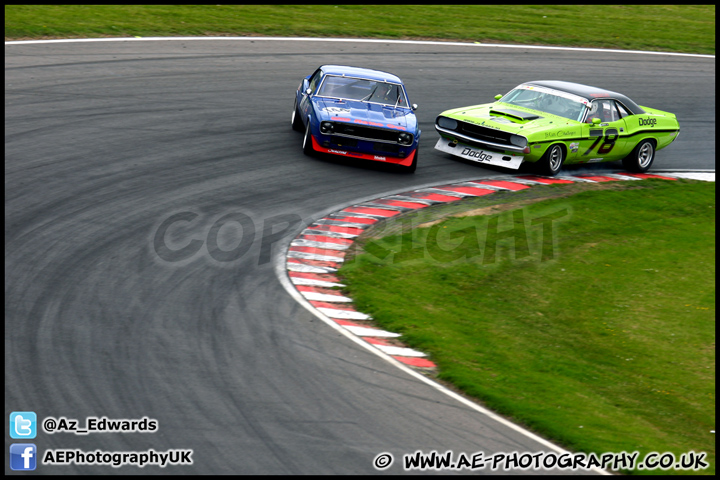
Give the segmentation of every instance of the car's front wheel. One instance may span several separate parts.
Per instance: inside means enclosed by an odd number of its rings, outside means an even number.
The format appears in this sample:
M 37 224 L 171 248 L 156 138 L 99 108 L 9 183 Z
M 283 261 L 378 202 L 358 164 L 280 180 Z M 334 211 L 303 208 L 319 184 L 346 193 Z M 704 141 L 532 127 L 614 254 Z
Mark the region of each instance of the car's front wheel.
M 550 176 L 555 176 L 560 171 L 565 159 L 565 152 L 563 148 L 560 144 L 554 144 L 548 148 L 544 155 L 538 163 L 540 169 L 540 173 Z
M 303 131 L 303 126 L 302 122 L 297 106 L 297 98 L 294 103 L 293 112 L 292 114 L 291 123 L 293 130 L 301 132 Z
M 414 157 L 412 163 L 408 166 L 403 169 L 407 173 L 414 173 L 416 170 L 418 161 L 419 151 L 419 147 L 417 147 L 414 153 Z
M 651 140 L 647 139 L 640 142 L 635 148 L 632 153 L 622 160 L 624 167 L 630 171 L 643 173 L 649 169 L 653 162 L 655 154 L 655 143 Z
M 306 129 L 305 134 L 303 140 L 303 153 L 308 156 L 313 156 L 315 152 L 312 142 L 311 128 L 311 124 L 310 120 L 308 120 Z

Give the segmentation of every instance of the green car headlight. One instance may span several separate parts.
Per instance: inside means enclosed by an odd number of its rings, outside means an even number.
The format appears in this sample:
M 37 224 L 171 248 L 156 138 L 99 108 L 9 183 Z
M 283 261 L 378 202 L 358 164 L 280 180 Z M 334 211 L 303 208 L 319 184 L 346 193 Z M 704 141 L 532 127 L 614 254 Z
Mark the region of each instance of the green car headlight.
M 510 136 L 510 143 L 516 146 L 521 147 L 526 147 L 528 142 L 526 138 L 522 136 L 516 135 L 514 135 L 514 134 Z
M 449 118 L 441 116 L 437 118 L 437 124 L 442 128 L 448 129 L 451 130 L 456 130 L 458 125 L 456 120 Z

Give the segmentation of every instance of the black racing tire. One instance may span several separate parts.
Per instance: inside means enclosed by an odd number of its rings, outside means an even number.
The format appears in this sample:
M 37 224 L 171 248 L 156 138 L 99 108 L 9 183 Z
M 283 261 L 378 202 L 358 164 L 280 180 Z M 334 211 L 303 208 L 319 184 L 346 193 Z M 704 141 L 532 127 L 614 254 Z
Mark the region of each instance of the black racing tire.
M 292 129 L 299 132 L 303 132 L 304 129 L 303 126 L 300 114 L 297 107 L 297 100 L 295 100 L 294 104 L 292 117 L 291 121 Z
M 623 165 L 628 171 L 641 173 L 646 172 L 651 166 L 654 160 L 655 154 L 655 142 L 650 139 L 645 139 L 640 142 L 627 157 L 622 160 Z
M 538 162 L 538 166 L 541 174 L 549 176 L 554 176 L 559 173 L 565 160 L 565 150 L 561 144 L 552 144 L 546 151 L 542 158 Z
M 308 156 L 314 156 L 316 152 L 313 147 L 312 141 L 311 128 L 311 123 L 309 119 L 308 120 L 307 125 L 304 136 L 303 141 L 303 153 Z

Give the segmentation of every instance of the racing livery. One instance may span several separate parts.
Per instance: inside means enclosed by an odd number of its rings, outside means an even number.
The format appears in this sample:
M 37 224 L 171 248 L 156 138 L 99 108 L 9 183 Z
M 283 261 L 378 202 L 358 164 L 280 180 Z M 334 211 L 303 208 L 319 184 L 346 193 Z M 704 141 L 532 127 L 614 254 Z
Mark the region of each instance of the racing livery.
M 303 150 L 308 156 L 318 152 L 399 165 L 408 171 L 415 171 L 418 159 L 418 144 L 421 132 L 414 112 L 418 105 L 410 104 L 404 83 L 395 75 L 375 70 L 355 67 L 332 65 L 323 65 L 310 75 L 303 78 L 297 90 L 291 121 L 293 129 L 304 132 Z
M 435 146 L 438 150 L 476 162 L 514 169 L 518 169 L 523 162 L 534 162 L 544 174 L 553 175 L 558 173 L 563 165 L 614 161 L 622 160 L 624 167 L 632 171 L 645 172 L 650 168 L 656 152 L 672 143 L 679 134 L 679 124 L 674 114 L 638 105 L 622 94 L 594 87 L 562 81 L 533 81 L 521 84 L 505 95 L 497 95 L 494 103 L 452 109 L 441 113 L 436 119 L 435 128 L 441 137 Z

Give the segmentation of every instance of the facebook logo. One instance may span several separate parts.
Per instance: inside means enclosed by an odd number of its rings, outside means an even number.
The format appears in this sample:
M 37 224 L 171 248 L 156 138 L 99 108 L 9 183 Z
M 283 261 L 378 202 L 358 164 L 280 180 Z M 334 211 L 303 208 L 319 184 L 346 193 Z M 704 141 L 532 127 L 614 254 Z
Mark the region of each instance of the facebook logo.
M 37 447 L 33 444 L 12 444 L 10 447 L 10 466 L 11 470 L 20 471 L 30 471 L 36 469 L 36 459 Z
M 37 429 L 36 431 L 37 421 L 36 414 L 33 412 L 12 412 L 10 415 L 10 437 L 16 439 L 32 439 L 36 437 Z

